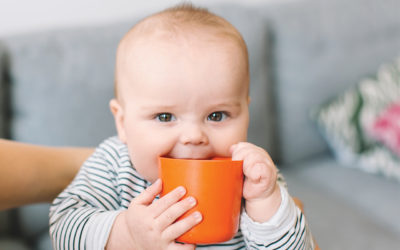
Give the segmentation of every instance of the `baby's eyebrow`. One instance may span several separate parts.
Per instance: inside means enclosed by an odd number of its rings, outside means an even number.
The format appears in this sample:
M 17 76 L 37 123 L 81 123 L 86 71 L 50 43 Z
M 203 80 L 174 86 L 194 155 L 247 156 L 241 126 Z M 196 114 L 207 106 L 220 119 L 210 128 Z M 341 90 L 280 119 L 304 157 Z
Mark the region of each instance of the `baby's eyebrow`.
M 154 103 L 156 104 L 144 104 L 140 106 L 140 110 L 146 112 L 167 112 L 173 110 L 175 110 L 181 108 L 180 105 L 167 104 L 163 104 L 159 103 L 160 104 Z M 242 103 L 239 101 L 234 100 L 236 101 L 226 101 L 214 103 L 210 103 L 208 107 L 208 109 L 216 110 L 231 109 L 233 108 L 238 109 L 242 107 Z
M 237 101 L 233 101 L 235 102 L 228 102 L 218 103 L 214 105 L 217 108 L 232 107 L 241 107 L 241 103 Z
M 141 109 L 144 110 L 170 110 L 175 108 L 177 106 L 175 105 L 171 105 L 159 104 L 155 104 L 153 105 L 145 105 L 141 106 Z

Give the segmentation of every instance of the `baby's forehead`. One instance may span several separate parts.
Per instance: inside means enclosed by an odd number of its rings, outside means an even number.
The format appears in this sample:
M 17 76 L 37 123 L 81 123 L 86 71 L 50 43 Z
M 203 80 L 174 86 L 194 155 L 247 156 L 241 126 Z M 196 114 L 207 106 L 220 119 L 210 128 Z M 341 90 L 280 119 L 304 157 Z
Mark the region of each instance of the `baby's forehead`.
M 151 51 L 153 46 L 162 46 L 167 45 L 167 47 L 171 45 L 176 47 L 183 46 L 209 45 L 203 42 L 210 42 L 218 45 L 220 49 L 241 55 L 243 65 L 245 70 L 248 75 L 248 55 L 246 45 L 241 35 L 236 28 L 224 19 L 205 10 L 199 9 L 186 8 L 182 9 L 161 12 L 146 18 L 139 22 L 130 30 L 126 34 L 121 41 L 117 51 L 116 74 L 116 85 L 124 72 L 123 68 L 127 65 L 134 55 L 138 53 L 145 57 L 146 51 Z
M 236 28 L 224 19 L 211 13 L 204 9 L 184 6 L 168 9 L 159 13 L 155 14 L 144 19 L 138 23 L 130 30 L 126 34 L 121 41 L 120 45 L 124 44 L 127 46 L 119 46 L 122 47 L 129 47 L 135 44 L 135 41 L 145 40 L 162 41 L 169 41 L 173 42 L 186 41 L 201 39 L 218 42 L 223 42 L 232 41 L 242 50 L 247 58 L 247 47 L 241 35 Z

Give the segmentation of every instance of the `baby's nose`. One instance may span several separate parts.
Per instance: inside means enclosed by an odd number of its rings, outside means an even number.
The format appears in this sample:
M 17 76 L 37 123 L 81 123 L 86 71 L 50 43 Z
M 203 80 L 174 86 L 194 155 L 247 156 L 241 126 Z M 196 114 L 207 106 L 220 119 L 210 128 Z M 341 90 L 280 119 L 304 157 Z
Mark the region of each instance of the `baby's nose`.
M 181 143 L 185 145 L 191 144 L 194 145 L 208 144 L 209 140 L 207 134 L 201 125 L 193 124 L 191 124 L 184 127 L 181 132 L 180 139 Z

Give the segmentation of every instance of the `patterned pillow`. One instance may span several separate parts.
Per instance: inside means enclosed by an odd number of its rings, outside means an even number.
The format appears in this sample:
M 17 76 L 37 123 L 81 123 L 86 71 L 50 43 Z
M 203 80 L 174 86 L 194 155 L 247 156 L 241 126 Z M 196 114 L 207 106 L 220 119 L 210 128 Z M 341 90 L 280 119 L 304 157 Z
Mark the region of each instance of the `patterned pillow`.
M 390 104 L 389 107 L 382 112 L 373 123 L 369 130 L 369 135 L 377 140 L 381 142 L 385 145 L 400 157 L 400 102 L 395 102 L 397 103 Z
M 345 166 L 359 168 L 371 173 L 378 173 L 388 177 L 394 178 L 400 181 L 400 158 L 381 143 L 382 139 L 372 132 L 375 122 L 381 117 L 382 113 L 386 109 L 392 104 L 400 101 L 400 57 L 392 64 L 388 64 L 381 66 L 375 79 L 366 79 L 362 81 L 355 87 L 351 88 L 328 103 L 313 110 L 311 114 L 312 119 L 317 123 L 318 127 L 338 160 Z

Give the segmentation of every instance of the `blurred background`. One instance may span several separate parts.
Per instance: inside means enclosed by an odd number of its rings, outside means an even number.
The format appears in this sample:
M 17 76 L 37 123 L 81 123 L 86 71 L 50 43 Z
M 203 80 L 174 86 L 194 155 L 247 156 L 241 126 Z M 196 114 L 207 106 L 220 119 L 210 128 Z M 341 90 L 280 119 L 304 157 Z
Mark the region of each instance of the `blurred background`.
M 398 249 L 400 244 L 400 154 L 400 144 L 393 144 L 391 138 L 400 138 L 400 119 L 392 110 L 400 105 L 400 0 L 192 0 L 193 4 L 207 8 L 231 22 L 242 34 L 248 46 L 250 60 L 251 94 L 249 141 L 266 148 L 287 180 L 289 192 L 303 201 L 307 218 L 313 234 L 321 249 L 332 250 Z M 145 16 L 182 2 L 178 0 L 148 0 L 144 1 L 122 0 L 35 0 L 0 0 L 0 137 L 37 144 L 52 145 L 96 146 L 107 137 L 116 134 L 108 103 L 113 94 L 115 50 L 122 35 L 134 24 Z M 38 204 L 0 212 L 0 250 L 44 250 L 52 248 L 48 232 L 48 204 Z M 379 121 L 387 121 L 390 126 L 371 132 L 372 125 Z
M 184 1 L 174 0 L 148 0 L 144 1 L 132 0 L 84 0 L 86 1 L 74 0 L 67 1 L 59 0 L 54 1 L 50 0 L 39 0 L 35 1 L 23 0 L 0 0 L 0 36 L 64 27 L 70 27 L 105 23 L 126 20 L 138 15 L 146 15 Z M 192 0 L 191 3 L 204 5 L 224 3 L 238 3 L 246 6 L 250 6 L 265 2 L 280 1 L 278 0 Z M 292 0 L 280 0 L 283 1 L 294 1 Z

